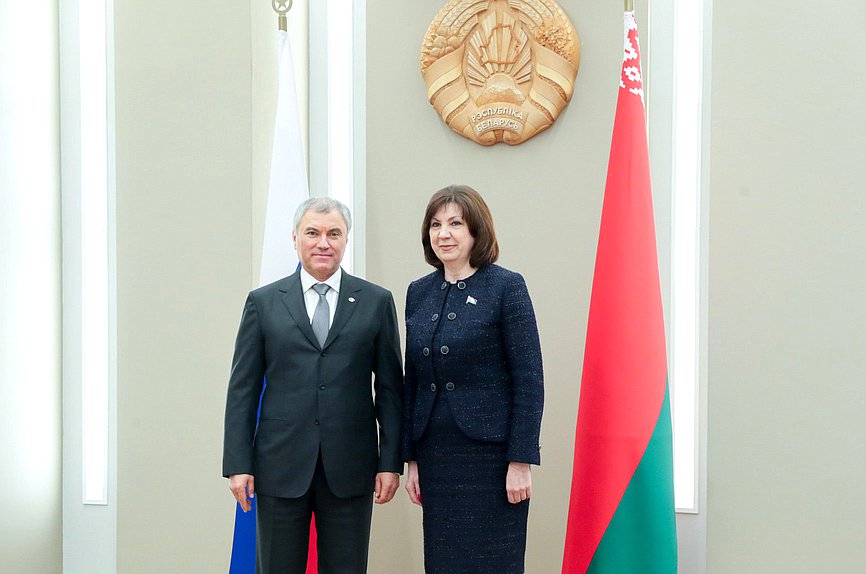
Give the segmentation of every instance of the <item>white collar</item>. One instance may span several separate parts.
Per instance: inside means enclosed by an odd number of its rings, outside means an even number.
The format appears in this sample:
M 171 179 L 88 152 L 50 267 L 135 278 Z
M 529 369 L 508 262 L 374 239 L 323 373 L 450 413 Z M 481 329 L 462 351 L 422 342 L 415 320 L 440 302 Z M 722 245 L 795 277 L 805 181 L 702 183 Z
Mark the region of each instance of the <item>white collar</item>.
M 300 278 L 303 292 L 307 291 L 314 285 L 318 283 L 325 283 L 336 293 L 340 292 L 342 273 L 342 269 L 340 268 L 325 281 L 319 281 L 311 275 L 301 266 L 300 273 Z

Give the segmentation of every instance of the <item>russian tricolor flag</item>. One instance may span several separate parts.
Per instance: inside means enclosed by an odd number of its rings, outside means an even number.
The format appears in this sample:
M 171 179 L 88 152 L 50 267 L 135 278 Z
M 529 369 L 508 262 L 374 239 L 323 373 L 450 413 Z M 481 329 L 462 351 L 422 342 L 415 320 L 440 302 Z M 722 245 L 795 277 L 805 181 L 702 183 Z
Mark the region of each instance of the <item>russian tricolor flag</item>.
M 299 262 L 291 241 L 292 233 L 293 215 L 299 204 L 309 197 L 306 165 L 301 135 L 298 104 L 291 49 L 287 32 L 280 30 L 278 34 L 278 64 L 279 86 L 264 237 L 260 272 L 259 285 L 266 285 L 287 275 L 297 269 Z M 252 510 L 245 514 L 237 503 L 231 561 L 229 574 L 255 574 L 256 501 L 252 498 Z M 307 574 L 315 574 L 317 569 L 315 525 L 311 524 L 310 548 L 307 569 Z

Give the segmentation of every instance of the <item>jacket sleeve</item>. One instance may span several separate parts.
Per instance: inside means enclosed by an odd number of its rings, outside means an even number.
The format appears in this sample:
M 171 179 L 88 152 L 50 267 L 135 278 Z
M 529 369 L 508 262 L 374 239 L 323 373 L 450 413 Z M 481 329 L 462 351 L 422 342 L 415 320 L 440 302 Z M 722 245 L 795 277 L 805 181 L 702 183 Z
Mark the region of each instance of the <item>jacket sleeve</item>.
M 403 420 L 401 453 L 403 461 L 415 461 L 416 457 L 412 437 L 414 422 L 414 415 L 417 386 L 417 375 L 415 371 L 414 360 L 410 352 L 409 345 L 408 320 L 411 308 L 411 294 L 412 288 L 411 284 L 407 291 L 405 316 L 406 336 L 405 373 L 403 379 Z
M 395 304 L 389 292 L 383 304 L 381 325 L 375 343 L 374 383 L 376 416 L 379 426 L 379 457 L 378 472 L 394 472 L 402 474 L 403 465 L 400 455 L 400 444 L 402 416 L 402 370 L 399 334 Z
M 540 448 L 539 439 L 544 397 L 542 356 L 535 315 L 530 297 L 525 283 L 520 274 L 516 274 L 506 287 L 502 303 L 502 328 L 504 349 L 512 385 L 512 413 L 507 455 L 508 461 L 540 464 Z
M 228 388 L 226 403 L 224 432 L 223 475 L 227 477 L 233 474 L 254 474 L 253 445 L 256 429 L 258 404 L 262 390 L 265 371 L 265 360 L 264 343 L 258 311 L 251 293 L 246 301 L 237 336 Z

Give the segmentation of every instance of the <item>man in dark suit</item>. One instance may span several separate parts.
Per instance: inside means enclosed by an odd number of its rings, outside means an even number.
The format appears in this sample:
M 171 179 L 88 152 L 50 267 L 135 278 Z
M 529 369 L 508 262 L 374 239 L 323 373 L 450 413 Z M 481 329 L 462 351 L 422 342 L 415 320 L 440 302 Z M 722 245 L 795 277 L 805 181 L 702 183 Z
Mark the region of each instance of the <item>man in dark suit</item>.
M 237 337 L 226 403 L 223 474 L 230 479 L 230 489 L 245 511 L 251 507 L 248 496 L 257 498 L 257 574 L 301 574 L 305 572 L 311 512 L 315 513 L 320 574 L 366 573 L 372 502 L 388 503 L 399 486 L 402 370 L 396 313 L 392 295 L 382 288 L 343 272 L 340 267 L 352 219 L 346 206 L 330 198 L 311 198 L 302 204 L 295 215 L 293 241 L 303 268 L 286 278 L 252 291 L 247 298 Z M 256 416 L 264 379 L 267 383 L 257 427 Z

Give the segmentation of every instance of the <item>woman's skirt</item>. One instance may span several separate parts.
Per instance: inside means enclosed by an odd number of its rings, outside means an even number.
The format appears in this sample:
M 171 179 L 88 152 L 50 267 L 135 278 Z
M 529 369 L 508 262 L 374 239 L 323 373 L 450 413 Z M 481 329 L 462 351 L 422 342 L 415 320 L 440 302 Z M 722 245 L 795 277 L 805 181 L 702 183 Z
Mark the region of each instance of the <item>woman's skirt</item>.
M 508 463 L 506 459 L 507 444 L 475 441 L 461 432 L 453 418 L 446 397 L 440 394 L 437 399 L 425 434 L 416 444 L 423 518 L 425 573 L 433 574 L 523 574 L 529 499 L 516 505 L 508 502 L 505 485 Z

